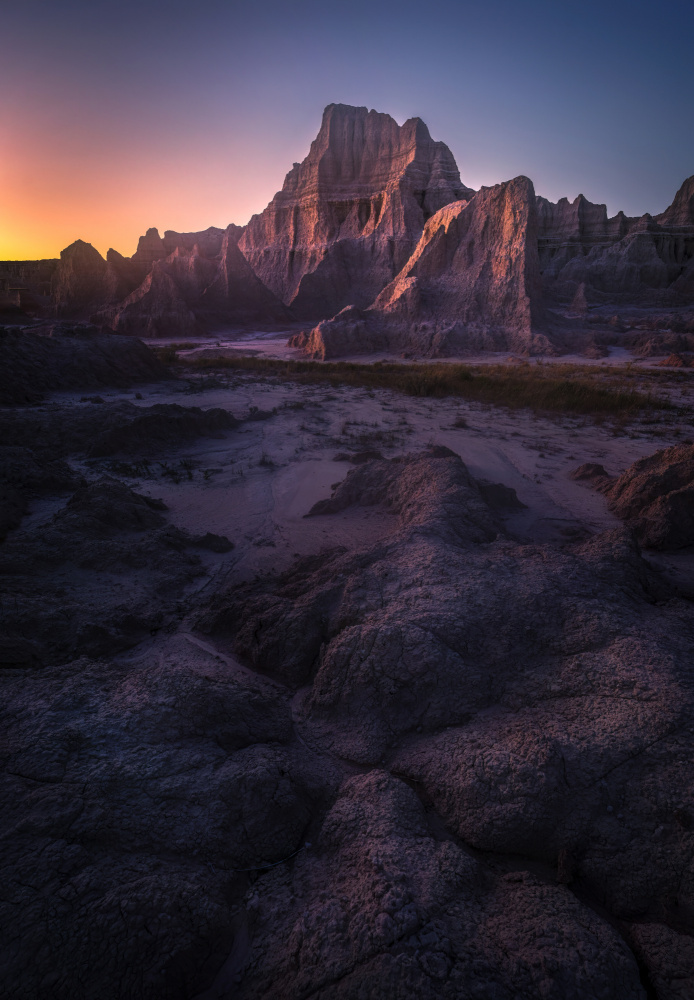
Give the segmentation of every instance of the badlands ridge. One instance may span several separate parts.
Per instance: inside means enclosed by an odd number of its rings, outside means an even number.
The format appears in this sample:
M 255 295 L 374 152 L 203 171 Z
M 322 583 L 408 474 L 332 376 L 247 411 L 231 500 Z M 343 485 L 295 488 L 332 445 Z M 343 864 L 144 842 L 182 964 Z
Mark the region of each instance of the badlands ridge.
M 446 144 L 432 140 L 425 124 L 415 117 L 400 126 L 388 115 L 335 103 L 325 109 L 321 127 L 303 163 L 294 165 L 272 202 L 244 227 L 234 225 L 193 233 L 146 231 L 131 259 L 109 249 L 106 260 L 89 244 L 77 239 L 54 261 L 0 263 L 0 287 L 5 309 L 40 317 L 93 322 L 106 331 L 150 337 L 188 337 L 228 328 L 297 329 L 291 343 L 317 359 L 386 350 L 436 357 L 482 350 L 511 350 L 533 354 L 585 351 L 596 356 L 612 343 L 649 350 L 692 350 L 694 341 L 694 177 L 687 178 L 668 209 L 656 217 L 608 217 L 604 205 L 593 205 L 582 196 L 554 204 L 536 195 L 532 182 L 523 176 L 476 192 L 462 183 L 455 161 Z

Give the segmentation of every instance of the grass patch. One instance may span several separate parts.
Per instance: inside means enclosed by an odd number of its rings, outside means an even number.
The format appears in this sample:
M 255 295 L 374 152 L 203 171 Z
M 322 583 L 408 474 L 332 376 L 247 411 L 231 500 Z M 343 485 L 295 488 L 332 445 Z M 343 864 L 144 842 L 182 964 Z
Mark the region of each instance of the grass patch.
M 537 412 L 572 413 L 604 417 L 632 417 L 643 411 L 673 409 L 669 402 L 632 388 L 626 381 L 616 378 L 613 369 L 608 385 L 596 385 L 598 378 L 604 381 L 604 372 L 596 372 L 595 368 L 558 365 L 528 365 L 516 368 L 500 365 L 467 366 L 462 364 L 404 364 L 379 362 L 364 365 L 350 362 L 285 361 L 265 358 L 241 357 L 185 359 L 186 365 L 198 369 L 230 369 L 240 372 L 250 372 L 290 379 L 294 382 L 357 386 L 369 389 L 387 389 L 418 397 L 460 396 L 468 400 L 514 408 L 527 408 Z

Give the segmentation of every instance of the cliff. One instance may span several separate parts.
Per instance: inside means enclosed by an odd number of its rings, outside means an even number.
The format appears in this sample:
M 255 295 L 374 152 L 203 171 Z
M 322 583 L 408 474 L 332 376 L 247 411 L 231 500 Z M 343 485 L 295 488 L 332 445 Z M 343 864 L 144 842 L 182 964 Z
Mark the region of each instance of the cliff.
M 288 173 L 283 186 L 263 213 L 252 218 L 238 244 L 260 279 L 299 316 L 314 318 L 330 315 L 349 304 L 366 307 L 403 267 L 412 252 L 428 218 L 446 204 L 470 196 L 473 192 L 462 184 L 453 156 L 443 143 L 433 141 L 424 122 L 414 117 L 400 126 L 388 115 L 335 103 L 325 108 L 321 128 L 305 160 Z
M 537 213 L 534 189 L 530 180 L 522 177 L 482 190 L 469 201 L 462 200 L 441 208 L 427 223 L 416 249 L 401 271 L 364 312 L 347 309 L 330 321 L 319 324 L 311 333 L 305 349 L 316 358 L 339 355 L 349 343 L 351 350 L 407 349 L 433 357 L 468 350 L 495 350 L 511 348 L 527 352 L 551 348 L 541 329 L 544 321 L 537 241 Z

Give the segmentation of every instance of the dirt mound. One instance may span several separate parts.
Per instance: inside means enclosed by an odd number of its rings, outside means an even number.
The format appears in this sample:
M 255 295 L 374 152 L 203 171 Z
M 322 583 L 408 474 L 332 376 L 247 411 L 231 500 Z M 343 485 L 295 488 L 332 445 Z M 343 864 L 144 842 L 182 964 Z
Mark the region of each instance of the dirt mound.
M 93 328 L 68 328 L 55 324 L 49 328 L 51 336 L 40 336 L 26 329 L 21 331 L 0 329 L 0 404 L 13 404 L 39 401 L 45 394 L 60 390 L 106 386 L 124 387 L 136 382 L 161 380 L 168 377 L 168 372 L 149 349 L 138 340 L 100 334 Z
M 49 405 L 40 409 L 25 411 L 15 410 L 0 412 L 0 437 L 9 444 L 31 447 L 38 453 L 55 455 L 78 454 L 101 457 L 117 454 L 152 454 L 200 436 L 218 436 L 239 426 L 239 422 L 228 411 L 217 408 L 206 410 L 174 404 L 158 404 L 148 407 L 139 407 L 129 401 L 86 406 Z
M 0 446 L 0 536 L 0 542 L 6 536 L 7 532 L 18 525 L 27 508 L 29 498 L 73 492 L 83 481 L 65 462 L 43 457 L 37 457 L 31 449 L 24 447 Z
M 674 367 L 678 368 L 687 367 L 691 367 L 691 359 L 683 357 L 681 354 L 673 353 L 658 363 L 659 366 L 664 367 Z

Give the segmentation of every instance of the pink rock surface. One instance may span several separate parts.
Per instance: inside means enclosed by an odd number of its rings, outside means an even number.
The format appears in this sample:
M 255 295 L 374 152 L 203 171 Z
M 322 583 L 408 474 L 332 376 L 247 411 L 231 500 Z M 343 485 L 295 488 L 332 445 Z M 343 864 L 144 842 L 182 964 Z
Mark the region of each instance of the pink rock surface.
M 291 169 L 279 193 L 261 214 L 251 219 L 239 244 L 258 276 L 300 317 L 326 317 L 349 304 L 367 306 L 405 263 L 414 248 L 427 219 L 446 204 L 473 194 L 462 183 L 453 156 L 443 143 L 432 141 L 425 123 L 414 117 L 400 126 L 388 115 L 336 103 L 325 108 L 321 128 L 305 160 Z

